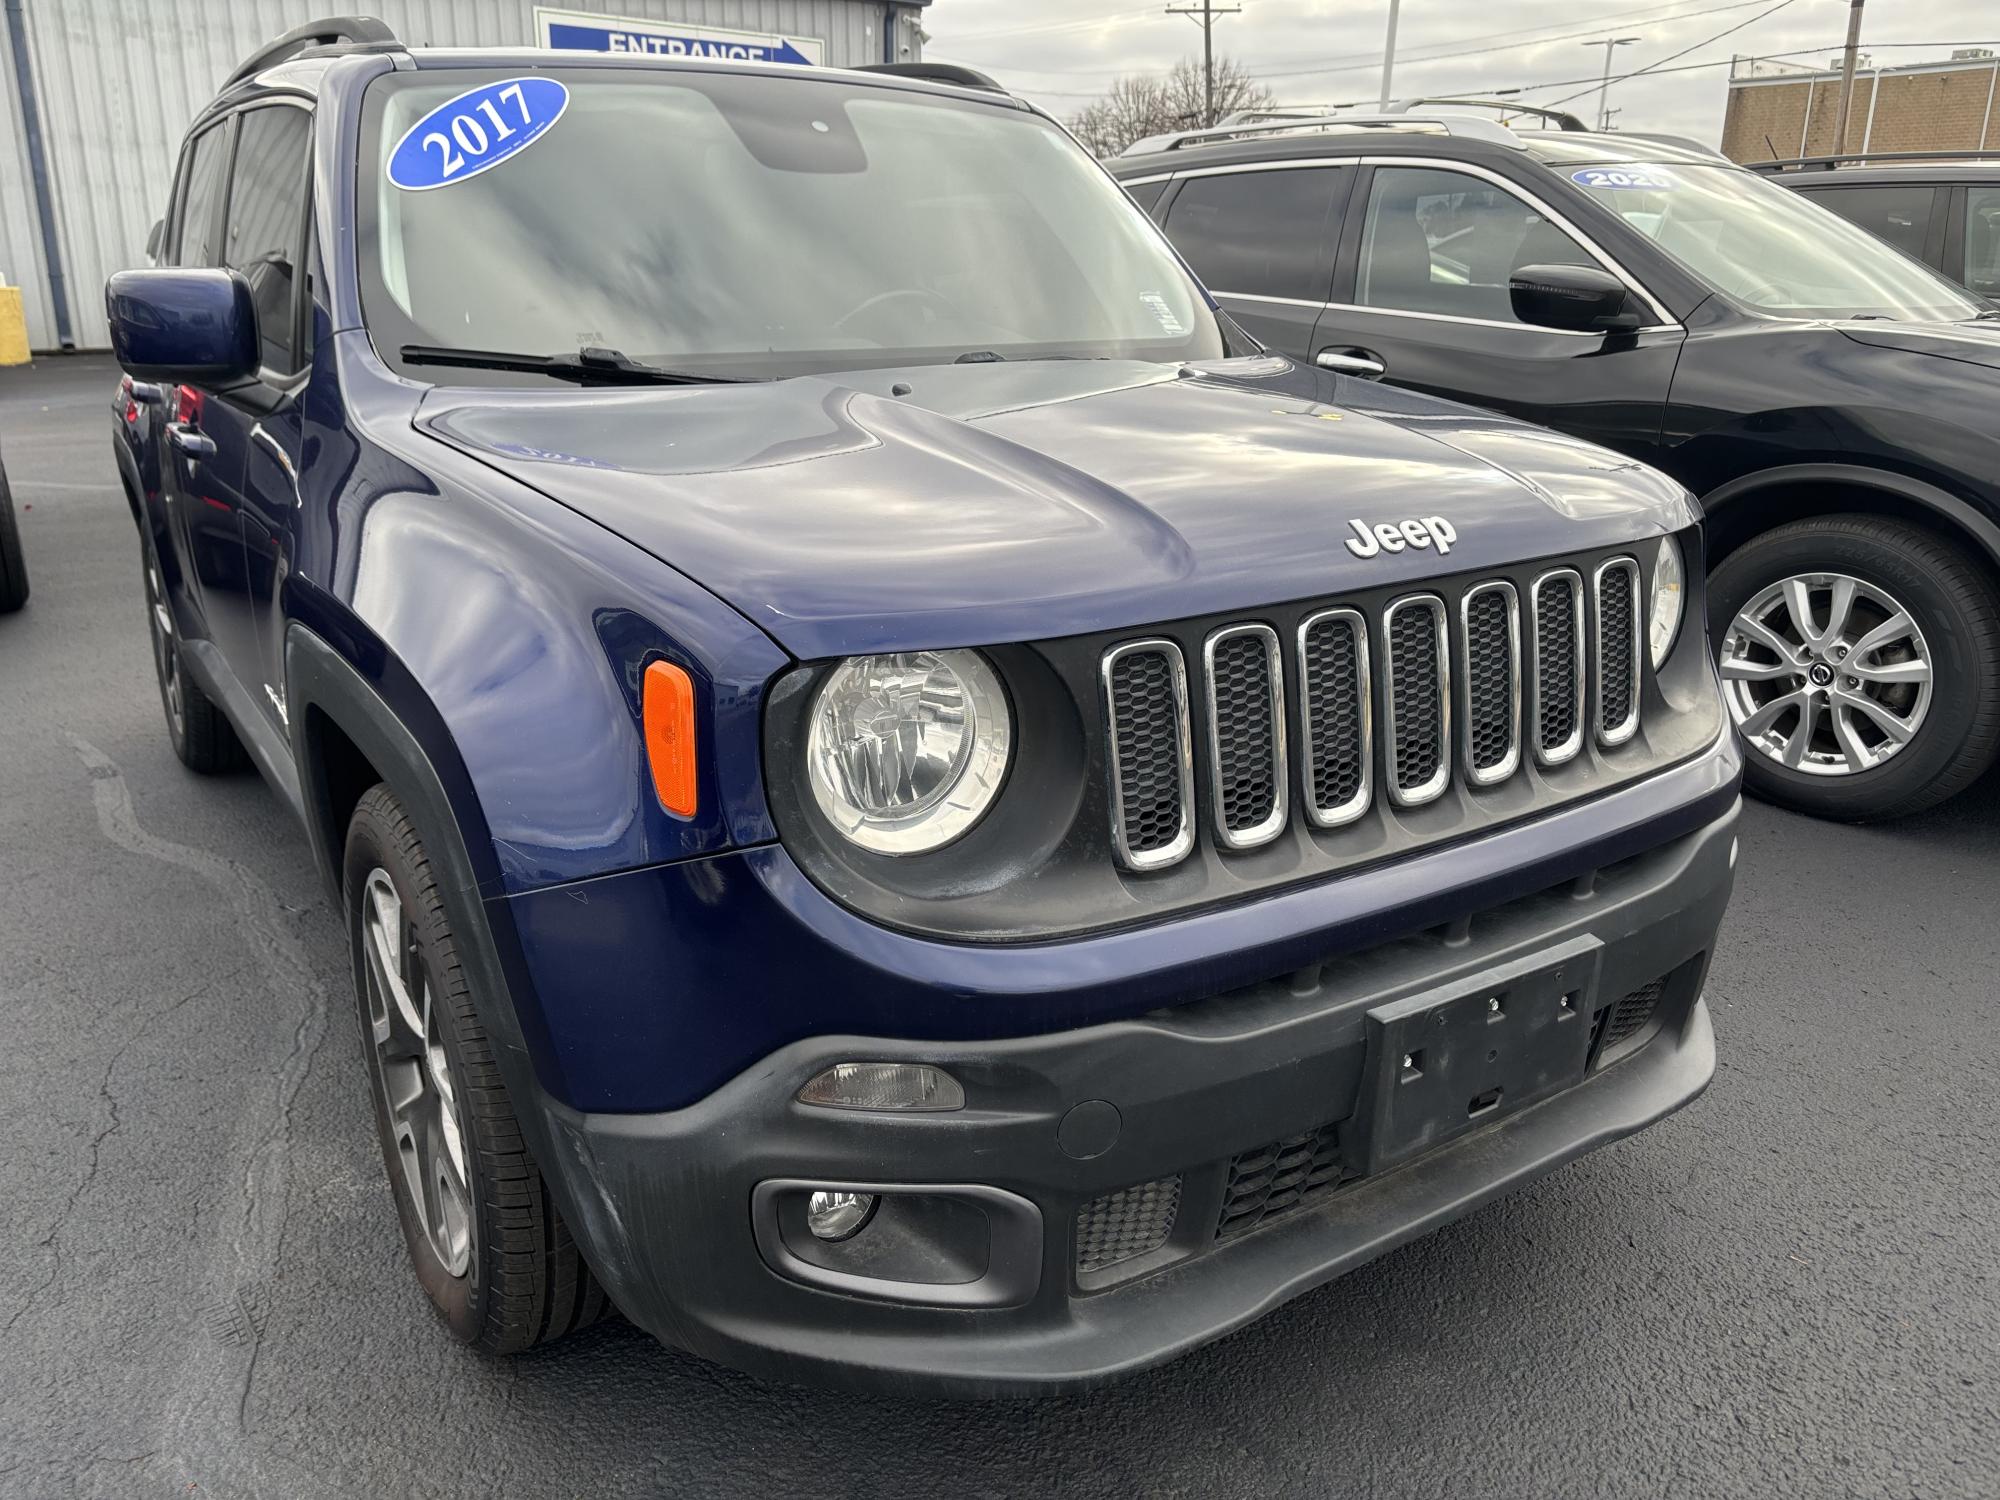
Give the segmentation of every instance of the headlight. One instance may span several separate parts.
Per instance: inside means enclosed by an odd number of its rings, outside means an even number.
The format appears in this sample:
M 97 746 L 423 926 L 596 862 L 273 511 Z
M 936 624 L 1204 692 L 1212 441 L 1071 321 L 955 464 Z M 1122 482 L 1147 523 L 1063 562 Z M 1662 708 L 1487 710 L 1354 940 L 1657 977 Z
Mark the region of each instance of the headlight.
M 811 712 L 807 746 L 808 776 L 819 809 L 851 842 L 877 853 L 901 855 L 933 851 L 967 832 L 989 808 L 1002 783 L 1011 747 L 1011 720 L 1004 691 L 994 670 L 976 653 L 959 650 L 863 656 L 841 662 L 821 686 Z
M 1651 663 L 1656 671 L 1662 666 L 1672 647 L 1682 618 L 1684 598 L 1684 572 L 1681 551 L 1675 538 L 1662 538 L 1653 570 L 1648 634 Z

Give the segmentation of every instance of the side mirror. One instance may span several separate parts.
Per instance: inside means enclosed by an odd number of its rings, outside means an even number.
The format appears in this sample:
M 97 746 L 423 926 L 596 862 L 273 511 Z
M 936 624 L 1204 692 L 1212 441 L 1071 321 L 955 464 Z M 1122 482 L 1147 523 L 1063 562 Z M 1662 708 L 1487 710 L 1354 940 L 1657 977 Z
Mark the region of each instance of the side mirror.
M 143 380 L 211 387 L 231 385 L 256 373 L 260 360 L 255 311 L 248 285 L 239 273 L 218 269 L 160 268 L 122 271 L 113 275 L 106 286 L 106 307 L 114 355 L 126 373 Z
M 1632 332 L 1643 326 L 1639 313 L 1630 309 L 1631 292 L 1618 278 L 1596 267 L 1542 264 L 1519 267 L 1510 277 L 1509 287 L 1512 310 L 1519 320 L 1530 325 L 1580 332 Z
M 145 253 L 149 262 L 158 265 L 159 252 L 164 235 L 164 219 L 156 219 L 149 230 L 145 246 Z

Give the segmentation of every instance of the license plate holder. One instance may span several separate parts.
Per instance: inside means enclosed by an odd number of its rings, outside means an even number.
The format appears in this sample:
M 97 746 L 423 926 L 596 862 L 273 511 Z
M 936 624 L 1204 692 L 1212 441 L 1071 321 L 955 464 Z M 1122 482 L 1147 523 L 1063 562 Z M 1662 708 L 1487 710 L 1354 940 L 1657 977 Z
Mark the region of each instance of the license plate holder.
M 1527 958 L 1371 1009 L 1366 1013 L 1367 1057 L 1353 1130 L 1347 1132 L 1349 1166 L 1365 1175 L 1391 1168 L 1581 1082 L 1589 1059 L 1592 1008 L 1598 985 L 1602 943 L 1583 935 Z

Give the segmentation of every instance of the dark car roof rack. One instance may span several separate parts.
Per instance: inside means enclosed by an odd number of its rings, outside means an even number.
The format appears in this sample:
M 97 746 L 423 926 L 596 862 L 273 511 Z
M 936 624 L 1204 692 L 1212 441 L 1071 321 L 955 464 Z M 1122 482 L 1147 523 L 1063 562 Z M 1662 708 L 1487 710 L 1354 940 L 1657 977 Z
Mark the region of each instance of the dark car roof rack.
M 2000 160 L 2000 150 L 1946 150 L 1934 151 L 1864 152 L 1835 155 L 1778 159 L 1747 164 L 1751 170 L 1763 173 L 1778 173 L 1797 170 L 1813 170 L 1830 171 L 1844 165 L 1858 165 L 1871 163 L 1908 164 L 1944 164 L 1954 162 Z
M 892 63 L 872 63 L 859 65 L 854 71 L 872 72 L 1005 94 L 1009 91 L 987 74 L 960 65 L 942 62 L 896 62 Z
M 1531 116 L 1546 120 L 1560 130 L 1566 132 L 1589 133 L 1589 127 L 1576 114 L 1558 109 L 1531 105 L 1504 98 L 1458 97 L 1422 97 L 1391 102 L 1386 108 L 1385 113 L 1408 113 L 1446 105 L 1490 109 L 1507 114 Z
M 1411 113 L 1331 114 L 1267 110 L 1240 112 L 1216 127 L 1178 131 L 1141 139 L 1126 146 L 1119 156 L 1132 157 L 1231 140 L 1298 133 L 1335 132 L 1350 130 L 1396 130 L 1414 127 L 1452 136 L 1461 136 L 1519 149 L 1520 137 L 1496 122 L 1474 117 Z
M 364 16 L 337 16 L 308 22 L 283 34 L 247 58 L 227 77 L 222 86 L 226 89 L 280 63 L 311 49 L 344 45 L 375 47 L 396 47 L 400 44 L 395 32 L 380 19 Z

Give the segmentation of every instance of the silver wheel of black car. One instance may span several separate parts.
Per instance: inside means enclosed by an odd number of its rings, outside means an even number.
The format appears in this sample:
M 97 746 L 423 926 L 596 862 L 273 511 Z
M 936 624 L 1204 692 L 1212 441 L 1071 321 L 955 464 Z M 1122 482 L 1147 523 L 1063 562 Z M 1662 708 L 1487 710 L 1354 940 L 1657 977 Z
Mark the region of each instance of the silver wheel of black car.
M 1709 622 L 1728 708 L 1745 751 L 1746 786 L 1767 800 L 1820 815 L 1859 820 L 1908 814 L 1944 800 L 1985 770 L 2000 747 L 2000 608 L 1991 568 L 1940 534 L 1879 515 L 1838 515 L 1793 522 L 1750 539 L 1714 567 L 1708 585 Z
M 1787 576 L 1763 589 L 1737 612 L 1720 644 L 1720 668 L 1731 715 L 1747 747 L 1808 776 L 1843 776 L 1875 769 L 1905 749 L 1923 727 L 1932 698 L 1933 670 L 1929 645 L 1909 609 L 1880 587 L 1846 574 L 1818 572 Z
M 491 1043 L 479 1017 L 443 898 L 413 821 L 386 784 L 362 794 L 348 823 L 343 874 L 357 1005 L 384 1163 L 412 1267 L 430 1300 L 457 1337 L 490 1353 L 516 1352 L 595 1321 L 609 1305 L 569 1234 L 526 1145 Z

